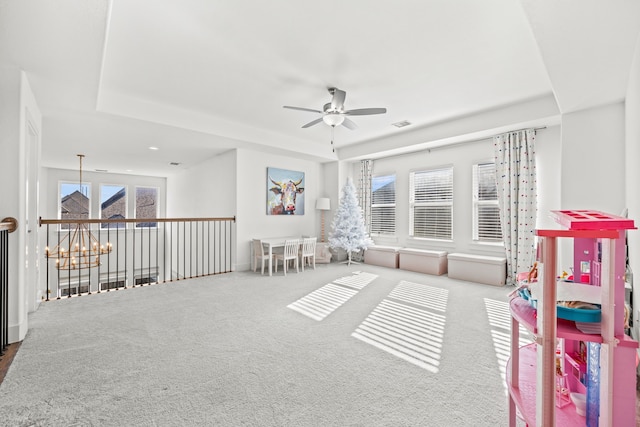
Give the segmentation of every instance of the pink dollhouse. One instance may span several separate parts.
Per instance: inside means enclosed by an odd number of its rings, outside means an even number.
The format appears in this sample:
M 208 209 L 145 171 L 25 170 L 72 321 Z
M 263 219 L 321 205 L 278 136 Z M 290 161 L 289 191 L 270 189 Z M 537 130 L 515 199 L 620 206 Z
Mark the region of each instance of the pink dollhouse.
M 539 269 L 536 299 L 531 294 L 519 292 L 510 303 L 512 317 L 511 358 L 507 366 L 507 383 L 509 391 L 509 426 L 516 426 L 516 407 L 528 426 L 589 426 L 612 427 L 636 425 L 636 358 L 638 343 L 624 333 L 625 316 L 624 283 L 625 261 L 625 230 L 635 228 L 633 220 L 597 211 L 577 210 L 563 210 L 551 212 L 563 229 L 536 231 L 539 241 Z M 556 262 L 557 242 L 561 238 L 573 239 L 573 283 L 586 286 L 576 286 L 558 278 Z M 587 291 L 591 298 L 597 297 L 599 304 L 585 308 L 571 308 L 559 303 L 557 296 L 565 294 L 565 286 L 571 286 L 571 292 Z M 519 348 L 519 325 L 523 325 L 536 336 L 536 342 Z M 525 289 L 534 284 L 524 284 Z

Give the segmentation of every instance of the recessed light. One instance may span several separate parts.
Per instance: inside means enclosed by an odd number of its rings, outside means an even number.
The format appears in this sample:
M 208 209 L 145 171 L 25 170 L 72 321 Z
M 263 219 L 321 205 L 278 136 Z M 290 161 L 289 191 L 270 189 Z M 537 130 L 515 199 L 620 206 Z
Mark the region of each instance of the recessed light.
M 159 150 L 159 148 L 154 146 L 149 146 L 151 147 L 147 147 L 151 150 L 155 150 L 153 151 L 158 150 Z
M 398 122 L 391 124 L 394 126 L 398 128 L 401 128 L 406 126 L 411 125 L 411 122 L 405 120 L 403 121 Z

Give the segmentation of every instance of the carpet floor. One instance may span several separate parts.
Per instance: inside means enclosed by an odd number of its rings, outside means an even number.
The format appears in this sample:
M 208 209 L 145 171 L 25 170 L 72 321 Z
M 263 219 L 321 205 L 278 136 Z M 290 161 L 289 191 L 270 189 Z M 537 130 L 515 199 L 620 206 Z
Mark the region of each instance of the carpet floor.
M 29 331 L 0 386 L 0 425 L 17 426 L 172 426 L 197 425 L 226 426 L 507 426 L 507 400 L 503 377 L 509 342 L 508 289 L 372 266 L 328 264 L 299 273 L 269 277 L 249 271 L 45 302 L 29 318 Z

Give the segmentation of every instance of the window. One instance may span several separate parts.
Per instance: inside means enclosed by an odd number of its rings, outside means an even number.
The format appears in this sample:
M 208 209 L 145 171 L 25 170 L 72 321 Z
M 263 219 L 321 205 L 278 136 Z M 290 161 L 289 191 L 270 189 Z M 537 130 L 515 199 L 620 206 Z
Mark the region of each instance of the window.
M 384 176 L 376 176 L 372 177 L 372 184 L 371 189 L 372 193 L 371 206 L 371 225 L 370 230 L 372 234 L 383 235 L 395 235 L 395 183 L 396 179 L 395 175 L 386 175 Z
M 501 242 L 502 238 L 497 193 L 495 163 L 481 163 L 474 165 L 473 170 L 473 239 L 482 242 Z
M 64 220 L 71 219 L 90 219 L 90 184 L 68 183 L 60 183 L 60 219 Z M 62 224 L 61 229 L 69 229 L 69 224 Z
M 126 187 L 119 185 L 101 185 L 100 199 L 100 217 L 103 219 L 122 219 L 126 218 L 127 206 Z M 123 228 L 126 223 L 114 223 L 106 224 L 102 224 L 102 228 Z
M 453 166 L 431 170 L 410 172 L 410 235 L 419 238 L 446 240 L 452 240 L 453 179 Z
M 153 187 L 136 187 L 135 210 L 135 217 L 141 219 L 153 219 L 157 218 L 158 208 L 158 189 Z M 136 227 L 156 227 L 157 223 L 155 222 L 145 222 L 141 223 L 136 223 Z

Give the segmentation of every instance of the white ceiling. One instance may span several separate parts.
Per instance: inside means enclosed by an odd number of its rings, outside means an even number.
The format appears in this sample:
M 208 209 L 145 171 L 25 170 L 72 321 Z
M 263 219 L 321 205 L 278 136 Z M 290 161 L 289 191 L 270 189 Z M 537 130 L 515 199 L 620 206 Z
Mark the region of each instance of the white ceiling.
M 559 114 L 624 99 L 630 67 L 640 28 L 640 2 L 633 0 L 518 0 L 324 1 L 170 0 L 0 0 L 0 63 L 24 69 L 43 113 L 42 156 L 44 166 L 76 169 L 78 152 L 86 155 L 85 168 L 165 177 L 229 149 L 242 147 L 322 161 L 380 155 L 456 139 L 462 140 L 490 134 L 500 128 L 489 119 L 467 126 L 471 117 L 481 118 L 489 112 L 538 111 L 527 118 L 504 119 L 502 126 L 557 124 Z M 338 126 L 335 131 L 336 154 L 331 151 L 331 128 L 322 123 L 304 130 L 300 126 L 318 117 L 315 113 L 283 109 L 283 104 L 320 110 L 331 98 L 327 90 L 331 85 L 347 91 L 346 108 L 387 107 L 387 115 L 353 117 L 359 128 L 353 131 Z M 408 119 L 413 125 L 398 130 L 390 124 Z

